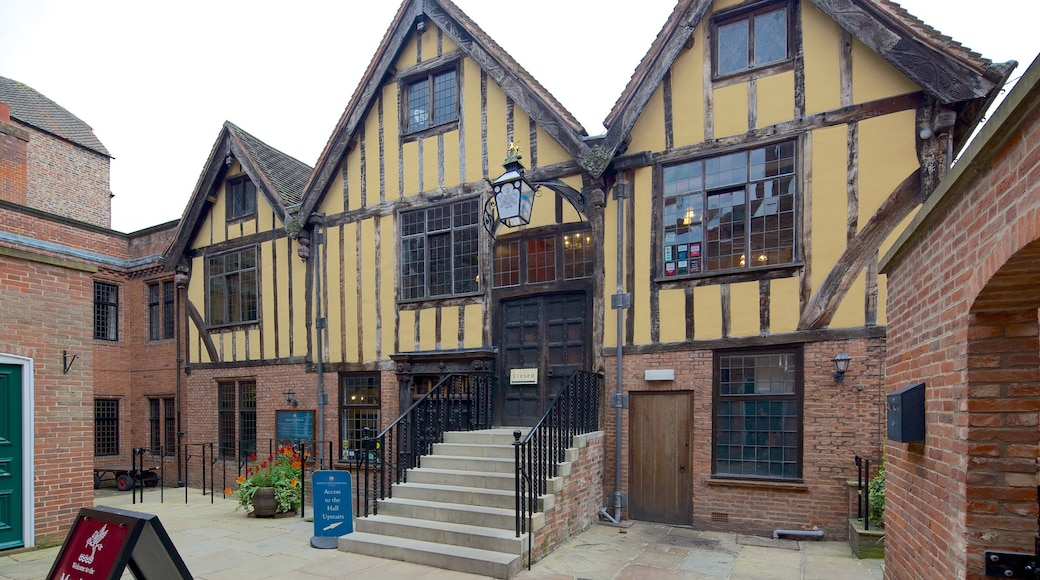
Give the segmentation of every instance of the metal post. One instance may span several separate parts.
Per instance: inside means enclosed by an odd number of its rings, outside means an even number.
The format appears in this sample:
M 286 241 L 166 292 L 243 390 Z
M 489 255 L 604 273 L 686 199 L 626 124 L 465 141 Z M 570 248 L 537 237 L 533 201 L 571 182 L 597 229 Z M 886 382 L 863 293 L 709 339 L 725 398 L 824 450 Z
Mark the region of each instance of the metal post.
M 324 347 L 323 337 L 326 327 L 326 321 L 322 314 L 322 300 L 321 281 L 323 248 L 325 243 L 324 216 L 319 214 L 315 214 L 316 222 L 314 228 L 314 266 L 315 288 L 315 324 L 317 332 L 317 350 L 316 357 L 318 421 L 318 441 L 323 440 L 325 435 L 325 409 L 327 398 L 325 391 L 323 371 Z M 319 468 L 325 469 L 325 450 L 323 445 L 319 445 L 318 454 Z
M 617 228 L 616 299 L 612 305 L 616 311 L 616 392 L 614 404 L 615 408 L 615 483 L 613 496 L 614 520 L 620 522 L 622 501 L 621 483 L 622 409 L 623 389 L 622 377 L 623 367 L 623 333 L 625 301 L 623 279 L 624 270 L 623 266 L 624 254 L 624 201 L 627 197 L 627 182 L 623 181 L 614 186 L 614 196 L 617 201 Z

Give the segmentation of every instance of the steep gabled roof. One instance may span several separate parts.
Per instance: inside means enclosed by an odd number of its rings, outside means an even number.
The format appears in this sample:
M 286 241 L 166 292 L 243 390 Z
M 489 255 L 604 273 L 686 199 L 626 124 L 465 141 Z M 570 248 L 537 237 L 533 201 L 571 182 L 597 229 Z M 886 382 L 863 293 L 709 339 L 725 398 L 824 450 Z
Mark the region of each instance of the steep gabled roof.
M 927 25 L 890 0 L 809 0 L 818 8 L 913 81 L 928 94 L 945 104 L 956 104 L 960 111 L 957 147 L 961 148 L 1017 62 L 994 64 Z M 610 154 L 617 153 L 657 87 L 711 5 L 711 0 L 679 0 L 678 4 L 638 67 L 604 123 L 609 128 L 603 145 Z
M 460 9 L 448 0 L 404 0 L 318 160 L 305 192 L 301 215 L 307 215 L 317 206 L 347 153 L 351 142 L 364 120 L 388 75 L 393 73 L 393 66 L 399 53 L 414 32 L 417 19 L 424 16 L 442 30 L 469 58 L 473 59 L 502 90 L 571 155 L 580 161 L 590 150 L 585 141 L 586 131 L 569 111 Z
M 227 120 L 223 126 L 212 148 L 193 194 L 182 215 L 174 241 L 164 257 L 166 268 L 173 269 L 183 254 L 213 202 L 212 192 L 222 183 L 227 171 L 229 156 L 239 161 L 245 173 L 252 181 L 277 216 L 284 222 L 287 207 L 300 203 L 305 185 L 312 171 L 309 166 L 268 145 Z
M 32 88 L 20 82 L 0 76 L 0 101 L 9 105 L 11 117 L 25 124 L 110 158 L 113 157 L 96 136 L 90 126 L 67 110 Z

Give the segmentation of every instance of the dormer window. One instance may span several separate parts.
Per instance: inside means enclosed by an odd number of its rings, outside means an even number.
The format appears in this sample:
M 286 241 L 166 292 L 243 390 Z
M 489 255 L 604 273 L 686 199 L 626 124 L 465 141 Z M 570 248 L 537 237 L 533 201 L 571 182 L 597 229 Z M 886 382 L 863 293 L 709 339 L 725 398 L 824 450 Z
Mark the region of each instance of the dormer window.
M 430 72 L 408 80 L 405 85 L 406 98 L 404 102 L 403 121 L 404 133 L 414 133 L 458 120 L 457 76 L 455 67 L 453 67 Z
M 243 176 L 229 181 L 227 185 L 227 217 L 228 221 L 244 218 L 255 215 L 256 211 L 256 187 L 248 177 Z
M 785 2 L 780 4 L 772 3 L 749 10 L 741 10 L 738 14 L 722 14 L 715 22 L 715 48 L 714 52 L 716 76 L 725 76 L 785 61 L 789 58 L 789 13 L 788 6 Z

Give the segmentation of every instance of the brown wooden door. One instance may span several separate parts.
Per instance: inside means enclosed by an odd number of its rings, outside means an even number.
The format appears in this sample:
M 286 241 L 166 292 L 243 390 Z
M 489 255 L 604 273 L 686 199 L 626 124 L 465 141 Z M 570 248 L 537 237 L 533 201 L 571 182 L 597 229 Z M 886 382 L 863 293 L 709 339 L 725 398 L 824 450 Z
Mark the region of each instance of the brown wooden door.
M 501 328 L 500 340 L 502 408 L 501 423 L 508 426 L 531 426 L 539 419 L 553 398 L 565 384 L 574 371 L 589 368 L 590 346 L 587 333 L 587 299 L 584 291 L 526 297 L 503 301 L 500 306 Z M 538 383 L 534 385 L 510 385 L 510 370 L 538 368 Z
M 629 519 L 677 525 L 692 525 L 692 464 L 693 392 L 634 392 L 630 394 Z

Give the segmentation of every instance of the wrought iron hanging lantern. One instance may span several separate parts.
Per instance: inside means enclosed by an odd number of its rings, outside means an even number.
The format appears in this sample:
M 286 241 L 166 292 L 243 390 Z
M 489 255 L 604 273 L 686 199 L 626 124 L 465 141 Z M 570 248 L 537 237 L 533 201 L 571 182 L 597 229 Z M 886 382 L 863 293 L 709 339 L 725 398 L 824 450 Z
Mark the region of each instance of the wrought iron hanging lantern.
M 497 221 L 508 227 L 518 227 L 530 223 L 536 189 L 527 180 L 524 175 L 525 168 L 520 161 L 522 157 L 518 146 L 514 143 L 510 143 L 507 155 L 503 164 L 506 171 L 501 176 L 489 181 L 492 191 L 492 197 L 490 201 L 494 206 L 497 213 Z

